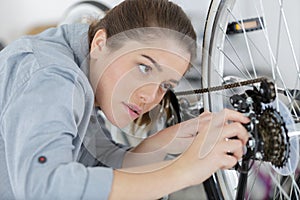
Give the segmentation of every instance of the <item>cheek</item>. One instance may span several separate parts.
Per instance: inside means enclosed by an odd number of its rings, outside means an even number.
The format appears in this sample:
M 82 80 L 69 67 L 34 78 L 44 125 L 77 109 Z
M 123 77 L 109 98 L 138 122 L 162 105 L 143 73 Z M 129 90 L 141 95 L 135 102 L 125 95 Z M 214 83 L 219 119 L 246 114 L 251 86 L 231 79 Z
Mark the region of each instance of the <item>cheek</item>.
M 109 78 L 107 78 L 104 88 L 105 91 L 106 89 L 106 93 L 110 94 L 109 97 L 114 105 L 115 102 L 116 103 L 123 102 L 121 101 L 127 102 L 132 98 L 135 93 L 135 92 L 140 84 L 132 74 L 128 72 L 120 72 L 122 73 L 118 73 L 110 74 Z
M 155 103 L 154 101 L 153 104 L 147 105 L 147 109 L 146 107 L 145 112 L 148 112 L 154 108 L 161 102 L 162 98 L 158 99 Z

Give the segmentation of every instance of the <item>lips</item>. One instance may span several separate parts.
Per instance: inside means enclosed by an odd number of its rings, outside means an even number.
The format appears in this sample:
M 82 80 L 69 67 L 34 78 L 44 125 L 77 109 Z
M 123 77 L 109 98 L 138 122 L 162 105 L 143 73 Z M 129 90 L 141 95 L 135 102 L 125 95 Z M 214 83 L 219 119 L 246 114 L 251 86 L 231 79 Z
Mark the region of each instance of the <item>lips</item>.
M 142 111 L 139 107 L 132 104 L 127 104 L 123 102 L 123 105 L 128 108 L 129 112 L 130 115 L 135 118 L 139 116 L 142 112 Z

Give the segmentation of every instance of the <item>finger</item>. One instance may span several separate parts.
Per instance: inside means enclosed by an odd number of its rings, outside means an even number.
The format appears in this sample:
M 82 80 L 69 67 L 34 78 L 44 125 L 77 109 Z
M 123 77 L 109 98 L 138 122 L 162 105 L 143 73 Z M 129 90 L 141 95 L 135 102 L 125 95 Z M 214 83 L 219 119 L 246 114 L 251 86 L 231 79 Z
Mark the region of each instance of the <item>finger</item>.
M 241 124 L 237 122 L 235 122 L 224 126 L 223 131 L 223 137 L 226 138 L 235 138 L 241 140 L 245 146 L 249 138 L 249 136 L 248 132 L 245 127 Z
M 230 130 L 230 127 L 225 129 L 227 130 L 224 133 L 224 128 L 228 126 L 230 126 L 224 122 L 226 122 L 230 119 L 231 120 L 238 118 L 236 119 L 243 117 L 242 121 L 248 122 L 248 118 L 243 116 L 242 114 L 235 111 L 229 110 L 225 110 L 219 113 L 213 113 L 211 118 L 206 125 L 208 125 L 208 127 L 199 126 L 199 127 L 198 131 L 202 133 L 202 140 L 195 139 L 196 143 L 200 142 L 204 142 L 200 149 L 199 153 L 199 157 L 202 158 L 206 157 L 213 149 L 220 139 L 224 139 L 224 135 L 226 135 L 226 137 L 232 137 L 236 136 L 243 141 L 243 144 L 247 144 L 246 143 L 248 139 L 248 134 L 246 130 L 246 129 L 241 126 L 237 128 L 235 129 L 237 130 Z
M 202 117 L 206 116 L 211 115 L 211 112 L 207 111 L 202 112 L 199 116 L 203 116 Z
M 235 166 L 238 161 L 236 158 L 236 157 L 229 155 L 225 155 L 223 159 L 223 163 L 222 164 L 221 169 L 229 169 Z
M 220 115 L 224 117 L 225 121 L 229 121 L 229 120 L 231 121 L 240 122 L 245 124 L 251 121 L 250 120 L 248 117 L 247 117 L 242 113 L 238 112 L 234 110 L 226 109 L 225 109 L 219 113 Z
M 212 118 L 212 114 L 208 112 L 204 112 L 204 113 L 195 118 L 191 119 L 176 125 L 178 127 L 178 131 L 177 132 L 176 137 L 180 138 L 189 137 L 193 137 L 197 135 L 199 131 L 203 131 L 203 126 L 210 123 L 210 122 Z
M 224 153 L 228 155 L 233 156 L 238 160 L 242 158 L 243 154 L 243 145 L 241 141 L 239 140 L 227 140 L 226 142 L 226 139 L 223 143 Z
M 211 120 L 213 116 L 213 113 L 209 112 L 204 112 L 197 117 L 198 121 L 198 123 L 204 123 Z

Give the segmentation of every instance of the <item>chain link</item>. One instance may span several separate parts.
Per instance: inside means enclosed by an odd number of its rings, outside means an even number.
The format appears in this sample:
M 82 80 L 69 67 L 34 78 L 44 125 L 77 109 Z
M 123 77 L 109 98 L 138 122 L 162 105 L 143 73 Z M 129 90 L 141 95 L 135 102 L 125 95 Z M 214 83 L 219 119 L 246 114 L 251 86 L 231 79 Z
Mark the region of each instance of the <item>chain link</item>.
M 176 96 L 195 95 L 205 93 L 218 91 L 226 89 L 230 89 L 247 85 L 250 85 L 256 83 L 263 82 L 261 81 L 268 79 L 265 77 L 259 77 L 261 78 L 257 78 L 244 81 L 227 84 L 219 86 L 212 87 L 199 89 L 194 90 L 190 90 L 186 91 L 175 92 Z

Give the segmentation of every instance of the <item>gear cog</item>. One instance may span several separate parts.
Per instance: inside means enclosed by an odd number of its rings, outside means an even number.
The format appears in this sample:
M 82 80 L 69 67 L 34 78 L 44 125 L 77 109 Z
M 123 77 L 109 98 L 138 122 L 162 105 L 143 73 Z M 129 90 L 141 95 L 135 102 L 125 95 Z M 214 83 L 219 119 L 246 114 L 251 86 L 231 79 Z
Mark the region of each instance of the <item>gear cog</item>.
M 290 147 L 289 138 L 287 134 L 288 132 L 284 121 L 281 115 L 274 108 L 270 107 L 266 107 L 262 114 L 258 118 L 259 122 L 257 126 L 258 132 L 262 140 L 263 150 L 263 160 L 271 163 L 275 166 L 280 168 L 284 166 L 288 160 L 290 151 Z

